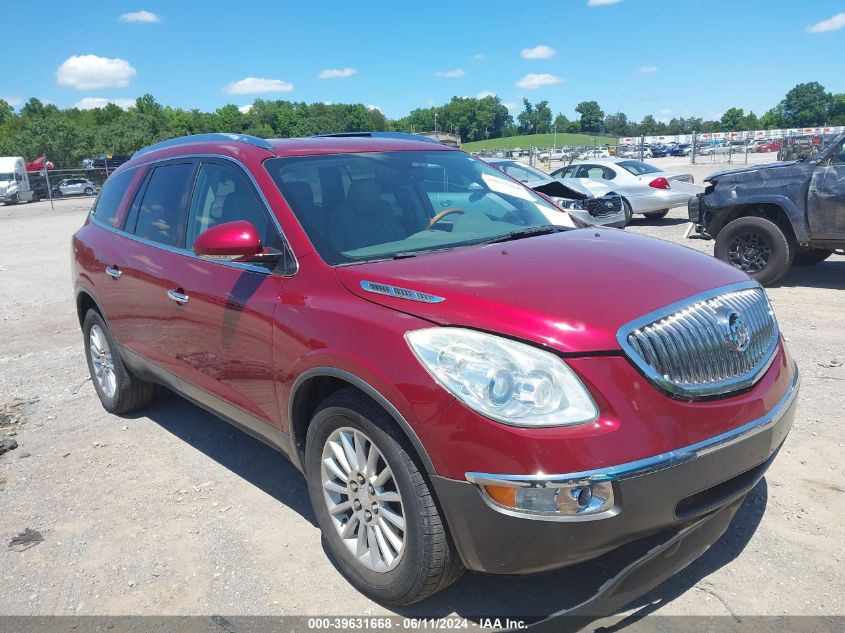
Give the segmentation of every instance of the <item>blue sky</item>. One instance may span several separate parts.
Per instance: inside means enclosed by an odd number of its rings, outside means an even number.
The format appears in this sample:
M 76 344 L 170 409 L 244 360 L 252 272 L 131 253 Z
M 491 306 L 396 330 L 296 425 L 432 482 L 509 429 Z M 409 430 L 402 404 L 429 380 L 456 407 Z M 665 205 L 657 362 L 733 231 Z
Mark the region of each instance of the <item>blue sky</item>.
M 637 120 L 649 113 L 662 120 L 677 116 L 716 117 L 733 105 L 762 114 L 798 82 L 818 81 L 833 93 L 845 92 L 845 0 L 558 0 L 554 2 L 431 0 L 425 2 L 316 0 L 245 2 L 139 0 L 132 3 L 87 1 L 70 9 L 66 3 L 26 2 L 15 5 L 14 28 L 5 27 L 0 44 L 5 70 L 0 76 L 0 96 L 18 107 L 31 95 L 63 107 L 153 94 L 161 104 L 211 111 L 227 103 L 247 105 L 257 98 L 360 103 L 377 106 L 390 117 L 400 117 L 414 108 L 444 103 L 452 97 L 494 92 L 507 104 L 521 104 L 521 98 L 549 101 L 553 110 L 573 118 L 576 103 L 595 98 L 607 113 L 621 110 Z

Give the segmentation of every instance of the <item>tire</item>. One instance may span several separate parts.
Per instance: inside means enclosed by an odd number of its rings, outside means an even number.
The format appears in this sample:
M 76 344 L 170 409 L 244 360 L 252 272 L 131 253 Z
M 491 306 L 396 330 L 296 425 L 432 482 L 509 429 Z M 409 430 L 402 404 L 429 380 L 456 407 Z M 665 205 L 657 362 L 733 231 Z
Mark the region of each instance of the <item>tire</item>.
M 53 192 L 53 197 L 55 198 L 59 198 L 63 197 L 63 195 L 60 189 L 58 189 Z
M 664 218 L 669 212 L 668 208 L 660 211 L 644 213 L 644 215 L 646 218 L 655 220 Z
M 462 574 L 463 568 L 427 480 L 406 439 L 390 416 L 373 401 L 354 389 L 343 389 L 328 397 L 314 414 L 307 433 L 305 451 L 305 469 L 310 499 L 329 552 L 341 572 L 358 591 L 382 604 L 405 605 L 417 602 L 448 586 Z M 341 434 L 345 434 L 350 446 L 360 444 L 363 467 L 359 467 L 343 452 Z M 345 466 L 332 450 L 330 442 L 347 457 Z M 398 529 L 394 521 L 397 514 L 404 519 L 405 530 Z M 372 491 L 399 501 L 377 501 Z M 378 486 L 378 474 L 388 472 L 391 477 Z M 357 504 L 340 511 L 336 505 L 330 513 L 329 503 L 343 505 Z M 373 469 L 369 465 L 373 446 L 377 452 Z M 375 538 L 376 529 L 382 534 L 383 548 Z M 324 480 L 335 485 L 331 490 L 324 489 Z M 326 466 L 325 459 L 334 464 L 334 470 Z M 387 529 L 392 530 L 393 541 L 388 538 Z M 350 530 L 344 539 L 341 533 L 343 529 Z M 372 548 L 366 539 L 373 535 Z M 367 507 L 373 510 L 367 517 Z M 396 548 L 395 539 L 401 542 Z
M 84 189 L 84 195 L 89 196 L 93 195 L 94 194 L 94 190 L 91 188 L 89 187 Z
M 123 414 L 148 406 L 153 399 L 155 394 L 155 386 L 139 379 L 131 374 L 123 363 L 109 329 L 101 315 L 96 310 L 88 310 L 83 323 L 83 331 L 86 357 L 91 378 L 97 394 L 104 408 L 112 414 Z M 96 336 L 92 340 L 92 332 L 96 332 Z
M 631 206 L 628 201 L 623 198 L 622 200 L 624 213 L 625 217 L 625 226 L 628 226 L 631 222 L 633 218 L 633 211 Z
M 815 265 L 825 260 L 833 254 L 832 250 L 813 248 L 810 249 L 796 252 L 794 256 L 793 263 L 796 265 L 806 266 Z
M 739 218 L 728 223 L 717 235 L 714 252 L 717 258 L 742 270 L 765 286 L 781 278 L 789 268 L 794 258 L 794 247 L 778 225 L 765 218 L 749 216 Z

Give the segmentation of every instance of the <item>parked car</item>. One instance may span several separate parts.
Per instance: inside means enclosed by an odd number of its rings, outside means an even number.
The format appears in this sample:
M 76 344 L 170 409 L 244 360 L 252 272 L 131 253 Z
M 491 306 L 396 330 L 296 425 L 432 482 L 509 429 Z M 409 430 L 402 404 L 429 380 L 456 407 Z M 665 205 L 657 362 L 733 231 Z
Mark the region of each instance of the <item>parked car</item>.
M 553 178 L 564 180 L 573 179 L 594 179 L 612 181 L 611 188 L 622 197 L 626 215 L 629 223 L 634 213 L 643 214 L 648 218 L 657 219 L 665 217 L 670 209 L 679 206 L 686 206 L 690 197 L 703 188 L 694 185 L 694 179 L 691 174 L 666 172 L 652 165 L 637 160 L 616 158 L 575 163 L 550 173 Z
M 706 155 L 727 154 L 732 152 L 731 146 L 726 143 L 705 143 L 700 145 L 696 151 L 700 155 Z
M 781 149 L 782 145 L 782 141 L 778 140 L 769 140 L 756 146 L 756 152 L 761 153 L 777 152 Z
M 623 228 L 627 223 L 621 197 L 612 191 L 612 187 L 608 184 L 593 182 L 584 183 L 574 181 L 564 184 L 561 180 L 553 178 L 547 173 L 518 161 L 493 159 L 486 162 L 534 190 L 547 196 L 562 209 L 585 224 Z
M 651 157 L 656 158 L 660 158 L 668 156 L 670 151 L 675 144 L 670 144 L 668 145 L 656 145 L 651 147 Z
M 131 157 L 124 155 L 114 155 L 110 156 L 102 155 L 101 156 L 83 161 L 83 166 L 86 168 L 91 168 L 102 169 L 107 168 L 111 171 L 128 161 Z
M 692 144 L 688 143 L 681 143 L 671 147 L 667 152 L 668 155 L 673 157 L 684 156 L 690 156 L 692 149 Z
M 638 146 L 629 146 L 620 153 L 616 154 L 622 158 L 640 158 L 642 152 L 642 157 L 647 158 L 652 158 L 653 154 L 650 147 L 643 147 L 642 149 Z M 609 157 L 609 153 L 607 156 L 594 156 L 597 158 L 601 157 L 604 158 Z M 592 157 L 592 154 L 584 157 L 587 158 Z
M 715 256 L 750 275 L 763 284 L 773 283 L 783 276 L 792 264 L 813 265 L 822 262 L 835 252 L 845 249 L 845 143 L 845 135 L 839 135 L 823 150 L 803 160 L 763 165 L 716 173 L 707 178 L 708 186 L 705 192 L 691 199 L 688 206 L 689 217 L 695 229 L 691 236 L 715 239 Z
M 74 292 L 92 384 L 106 411 L 123 415 L 152 403 L 158 382 L 278 447 L 304 475 L 315 518 L 333 562 L 360 592 L 385 604 L 411 604 L 451 584 L 465 568 L 497 574 L 535 573 L 587 561 L 623 546 L 639 555 L 602 588 L 604 601 L 636 599 L 640 577 L 643 591 L 691 562 L 717 540 L 776 455 L 793 423 L 799 378 L 764 290 L 744 274 L 700 252 L 623 231 L 575 227 L 573 221 L 541 196 L 481 161 L 439 143 L 394 133 L 360 133 L 333 138 L 267 140 L 225 133 L 174 139 L 141 150 L 109 178 L 72 244 Z
M 581 151 L 577 156 L 579 160 L 594 159 L 610 158 L 610 155 L 607 149 L 599 148 L 588 148 Z
M 15 204 L 32 201 L 34 197 L 23 157 L 0 157 L 0 202 L 7 204 Z
M 77 195 L 81 195 L 92 196 L 96 191 L 96 185 L 90 180 L 82 178 L 61 179 L 53 188 L 52 193 L 54 197 L 59 197 Z

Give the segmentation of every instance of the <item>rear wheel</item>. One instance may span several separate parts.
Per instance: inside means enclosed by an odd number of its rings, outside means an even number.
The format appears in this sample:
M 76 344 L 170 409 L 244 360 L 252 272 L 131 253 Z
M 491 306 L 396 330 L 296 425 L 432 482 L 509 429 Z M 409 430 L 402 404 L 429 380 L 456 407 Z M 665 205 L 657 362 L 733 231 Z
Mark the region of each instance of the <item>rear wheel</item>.
M 90 375 L 97 394 L 104 408 L 111 413 L 121 414 L 145 407 L 152 401 L 155 391 L 155 385 L 141 380 L 129 373 L 122 361 L 108 327 L 100 314 L 94 310 L 88 310 L 83 323 L 83 330 L 85 349 Z
M 328 397 L 315 414 L 308 429 L 305 452 L 305 467 L 309 493 L 317 520 L 329 549 L 340 570 L 356 589 L 373 599 L 387 604 L 406 605 L 419 601 L 447 586 L 460 576 L 463 568 L 425 477 L 417 465 L 403 435 L 398 431 L 389 415 L 374 402 L 353 389 L 344 389 Z
M 84 195 L 89 196 L 93 195 L 94 191 L 92 188 L 88 187 L 84 189 Z
M 781 278 L 788 271 L 794 256 L 794 247 L 778 225 L 765 218 L 757 217 L 742 217 L 727 224 L 718 234 L 714 251 L 716 257 L 742 270 L 764 285 L 770 284 Z
M 808 266 L 817 264 L 825 260 L 833 254 L 833 250 L 823 249 L 811 248 L 809 249 L 796 252 L 794 258 L 793 263 L 796 265 Z
M 644 213 L 644 217 L 651 219 L 661 219 L 665 217 L 669 212 L 668 208 L 660 211 Z

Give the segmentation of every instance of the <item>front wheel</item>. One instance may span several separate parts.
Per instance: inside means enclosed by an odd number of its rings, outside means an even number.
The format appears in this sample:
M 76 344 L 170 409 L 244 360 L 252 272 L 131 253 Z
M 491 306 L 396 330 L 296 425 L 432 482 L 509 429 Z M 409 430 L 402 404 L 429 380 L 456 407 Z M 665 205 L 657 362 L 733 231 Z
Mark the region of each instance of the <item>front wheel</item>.
M 794 249 L 792 244 L 778 225 L 767 219 L 759 217 L 741 217 L 727 224 L 719 233 L 716 239 L 714 252 L 716 257 L 742 270 L 764 285 L 774 283 L 786 273 L 793 261 Z
M 385 604 L 406 605 L 419 601 L 447 586 L 460 576 L 463 569 L 427 481 L 412 456 L 406 440 L 387 413 L 371 400 L 353 389 L 344 389 L 328 397 L 314 415 L 307 433 L 305 452 L 305 468 L 309 494 L 316 518 L 332 556 L 340 570 L 355 588 L 369 597 Z
M 84 195 L 89 196 L 93 195 L 94 191 L 92 188 L 89 187 L 84 189 Z
M 633 211 L 631 206 L 626 199 L 622 200 L 625 219 L 625 226 L 629 225 L 633 218 Z
M 644 213 L 644 216 L 649 219 L 660 219 L 665 218 L 669 211 L 670 210 L 666 209 L 660 211 Z
M 800 265 L 804 266 L 815 265 L 829 258 L 833 253 L 833 251 L 826 249 L 811 248 L 806 250 L 796 252 L 794 258 L 793 263 L 796 265 Z

